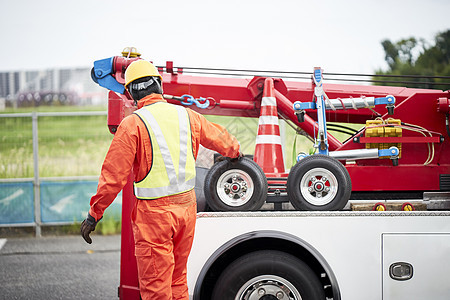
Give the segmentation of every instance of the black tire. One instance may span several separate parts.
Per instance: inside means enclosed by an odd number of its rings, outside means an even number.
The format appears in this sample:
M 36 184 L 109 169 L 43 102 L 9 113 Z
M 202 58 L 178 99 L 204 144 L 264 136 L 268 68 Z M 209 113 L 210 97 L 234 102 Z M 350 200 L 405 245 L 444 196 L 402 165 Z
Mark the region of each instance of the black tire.
M 212 300 L 258 299 L 293 299 L 325 300 L 325 295 L 323 287 L 318 277 L 309 266 L 297 258 L 289 254 L 280 251 L 270 250 L 262 250 L 245 255 L 232 262 L 222 273 L 219 277 L 214 287 L 212 294 Z M 290 294 L 291 298 L 286 294 Z
M 260 209 L 265 202 L 267 197 L 267 180 L 263 171 L 255 162 L 246 157 L 236 161 L 231 161 L 228 159 L 215 163 L 211 168 L 206 176 L 204 187 L 204 192 L 207 204 L 214 211 L 252 211 Z
M 340 210 L 344 208 L 351 196 L 351 180 L 347 170 L 339 161 L 329 156 L 317 154 L 305 157 L 296 164 L 290 171 L 287 182 L 287 189 L 288 197 L 291 203 L 297 210 L 318 211 Z
M 197 204 L 197 212 L 204 212 L 208 210 L 204 193 L 204 182 L 207 174 L 209 170 L 208 168 L 198 167 L 196 167 L 196 181 L 194 190 L 195 192 Z

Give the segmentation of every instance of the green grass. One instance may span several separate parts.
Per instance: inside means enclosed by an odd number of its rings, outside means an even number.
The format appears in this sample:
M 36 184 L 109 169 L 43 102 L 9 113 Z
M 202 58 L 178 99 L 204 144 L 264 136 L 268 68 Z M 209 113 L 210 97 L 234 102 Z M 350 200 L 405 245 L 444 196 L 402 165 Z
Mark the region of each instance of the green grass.
M 105 235 L 109 235 L 116 234 L 121 232 L 121 217 L 119 216 L 113 216 L 107 215 L 109 216 L 105 216 L 100 222 L 99 221 L 96 227 L 96 232 L 99 234 Z
M 39 169 L 39 176 L 44 177 L 98 175 L 104 158 L 113 136 L 107 128 L 106 116 L 46 117 L 38 117 Z M 32 129 L 31 117 L 20 117 L 18 118 L 0 118 L 0 178 L 24 178 L 33 177 L 34 173 L 33 162 Z M 57 107 L 48 107 L 48 111 L 73 111 L 79 108 Z M 28 108 L 13 112 L 29 112 Z M 84 108 L 84 110 L 99 110 L 99 108 Z
M 101 235 L 112 235 L 121 233 L 121 216 L 111 216 L 107 215 L 97 224 L 95 231 L 91 235 L 91 237 L 96 234 Z M 81 222 L 75 222 L 68 225 L 60 225 L 42 226 L 42 233 L 44 236 L 75 235 L 80 235 Z M 0 233 L 6 236 L 13 236 L 24 235 L 24 233 L 28 233 L 30 236 L 34 236 L 34 228 L 30 233 L 28 229 L 26 232 L 19 232 L 22 230 L 15 228 L 11 227 L 9 231 L 4 230 L 0 230 Z

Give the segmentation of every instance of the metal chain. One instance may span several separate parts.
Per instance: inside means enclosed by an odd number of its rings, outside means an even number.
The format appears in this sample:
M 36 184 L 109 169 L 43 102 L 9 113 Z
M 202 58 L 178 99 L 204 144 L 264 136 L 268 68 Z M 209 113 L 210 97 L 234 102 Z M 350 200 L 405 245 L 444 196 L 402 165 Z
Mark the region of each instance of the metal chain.
M 208 99 L 201 97 L 200 97 L 197 99 L 190 95 L 184 95 L 180 97 L 185 100 L 180 103 L 187 106 L 194 104 L 199 108 L 204 109 L 205 109 L 209 107 L 210 103 Z

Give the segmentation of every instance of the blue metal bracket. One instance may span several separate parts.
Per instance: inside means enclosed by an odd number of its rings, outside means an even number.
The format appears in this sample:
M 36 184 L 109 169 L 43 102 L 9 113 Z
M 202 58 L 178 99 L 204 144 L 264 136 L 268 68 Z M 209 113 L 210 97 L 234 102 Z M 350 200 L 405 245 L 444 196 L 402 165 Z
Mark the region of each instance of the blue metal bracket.
M 378 157 L 383 157 L 388 156 L 392 158 L 398 157 L 399 153 L 399 149 L 396 147 L 391 147 L 388 149 L 384 149 L 378 150 Z
M 91 74 L 93 80 L 101 86 L 112 91 L 123 94 L 125 90 L 124 86 L 121 84 L 112 76 L 113 72 L 113 63 L 114 57 L 104 59 L 95 61 L 93 71 Z
M 311 109 L 316 109 L 317 107 L 315 102 L 303 102 L 298 101 L 294 102 L 294 110 L 298 111 L 302 110 Z
M 389 95 L 389 96 L 378 98 L 376 98 L 374 99 L 375 105 L 380 105 L 384 104 L 389 105 L 394 105 L 395 103 L 395 97 Z
M 395 101 L 395 97 L 394 97 L 390 95 L 385 97 L 380 98 L 376 98 L 374 99 L 375 105 L 384 104 L 386 104 L 386 107 L 389 115 L 393 115 L 394 113 Z
M 316 68 L 314 71 L 315 83 L 316 81 L 317 86 L 322 86 L 322 70 L 320 68 Z

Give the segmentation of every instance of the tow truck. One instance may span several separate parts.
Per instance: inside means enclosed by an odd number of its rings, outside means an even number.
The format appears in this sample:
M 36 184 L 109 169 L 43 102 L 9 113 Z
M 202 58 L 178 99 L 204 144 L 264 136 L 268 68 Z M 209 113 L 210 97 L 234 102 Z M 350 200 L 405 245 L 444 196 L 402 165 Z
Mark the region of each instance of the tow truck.
M 261 76 L 246 78 L 199 76 L 185 75 L 185 68 L 176 68 L 168 61 L 164 67 L 158 67 L 163 77 L 164 97 L 171 103 L 188 106 L 202 114 L 259 118 L 255 154 L 237 162 L 222 160 L 211 167 L 205 176 L 200 175 L 198 201 L 205 200 L 207 211 L 199 211 L 195 239 L 188 265 L 188 282 L 191 299 L 449 299 L 450 283 L 446 275 L 450 250 L 450 214 L 447 210 L 450 197 L 450 133 L 448 120 L 450 108 L 449 91 L 397 87 L 325 84 L 322 68 L 314 68 L 311 82 L 284 81 L 280 78 Z M 133 61 L 142 58 L 134 48 L 128 48 L 119 56 L 95 61 L 91 74 L 93 81 L 110 90 L 108 97 L 108 127 L 113 134 L 121 120 L 135 109 L 130 96 L 123 86 L 126 67 Z M 132 175 L 123 191 L 120 299 L 139 299 L 139 294 L 133 236 L 130 221 L 130 212 L 135 200 L 132 189 Z M 309 136 L 317 153 L 297 153 L 297 164 L 286 171 L 280 140 L 278 118 L 286 120 L 299 132 Z M 373 206 L 374 211 L 352 211 L 347 209 L 354 199 L 365 200 L 400 199 L 403 205 L 400 211 L 385 211 L 386 205 L 380 202 Z M 366 124 L 341 143 L 327 129 L 328 122 Z M 424 211 L 416 211 L 409 199 L 418 199 L 427 205 Z M 260 210 L 266 203 L 273 203 L 273 211 Z M 294 210 L 282 211 L 282 203 L 289 203 Z

